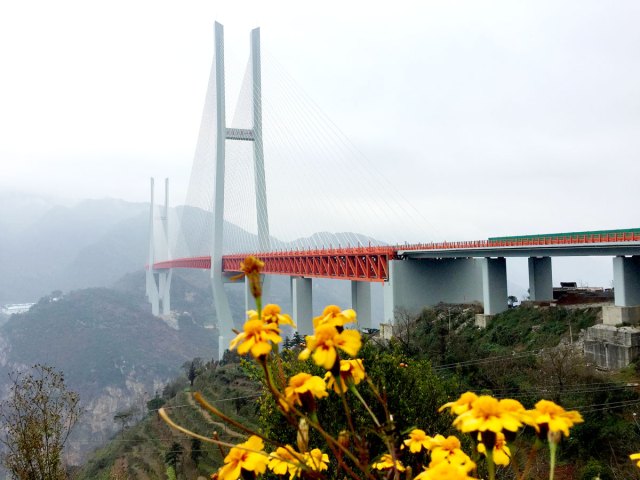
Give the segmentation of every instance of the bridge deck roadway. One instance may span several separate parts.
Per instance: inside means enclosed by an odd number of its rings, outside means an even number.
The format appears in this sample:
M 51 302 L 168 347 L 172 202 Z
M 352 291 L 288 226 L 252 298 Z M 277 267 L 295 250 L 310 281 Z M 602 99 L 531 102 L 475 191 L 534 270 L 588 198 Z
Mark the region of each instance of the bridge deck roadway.
M 471 258 L 524 257 L 569 256 L 619 256 L 640 255 L 640 242 L 614 242 L 595 244 L 575 244 L 512 246 L 464 248 L 431 249 L 421 250 L 414 249 L 404 250 L 399 249 L 397 253 L 400 258 L 424 259 L 445 258 Z

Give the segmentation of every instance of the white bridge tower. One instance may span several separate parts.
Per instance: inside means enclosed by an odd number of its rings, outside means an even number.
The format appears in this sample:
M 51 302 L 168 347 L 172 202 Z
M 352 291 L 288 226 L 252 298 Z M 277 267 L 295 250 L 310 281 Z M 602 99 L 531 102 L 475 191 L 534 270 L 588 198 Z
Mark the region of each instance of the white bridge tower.
M 227 128 L 225 110 L 224 42 L 224 27 L 216 21 L 215 26 L 215 67 L 211 72 L 215 77 L 216 99 L 216 168 L 214 192 L 214 222 L 211 261 L 211 279 L 219 333 L 219 357 L 221 358 L 233 333 L 233 321 L 224 287 L 225 277 L 222 271 L 224 217 L 225 141 L 248 141 L 253 143 L 254 173 L 259 251 L 268 251 L 270 247 L 263 148 L 262 123 L 260 41 L 260 31 L 258 27 L 251 32 L 251 47 L 253 127 L 249 129 Z
M 207 98 L 215 97 L 215 104 L 210 105 L 206 101 L 203 119 L 203 126 L 211 125 L 206 120 L 213 118 L 214 132 L 206 128 L 201 128 L 200 134 L 215 140 L 211 146 L 216 152 L 209 152 L 215 160 L 215 182 L 213 186 L 213 228 L 211 234 L 211 266 L 210 275 L 219 333 L 219 359 L 228 347 L 228 343 L 233 334 L 234 324 L 224 286 L 228 278 L 222 272 L 225 184 L 225 146 L 227 141 L 253 142 L 253 150 L 256 211 L 257 215 L 258 251 L 270 251 L 270 243 L 263 147 L 262 123 L 260 39 L 259 27 L 251 31 L 251 48 L 250 52 L 252 76 L 252 129 L 227 128 L 225 110 L 224 31 L 223 26 L 216 21 L 214 31 L 214 62 L 211 70 Z M 153 229 L 153 178 L 152 180 L 149 259 L 149 266 L 147 272 L 147 293 L 154 315 L 158 315 L 161 309 L 163 314 L 170 314 L 169 291 L 171 279 L 171 269 L 154 271 L 153 266 L 157 259 L 154 242 Z M 168 202 L 165 211 L 165 231 L 168 246 Z M 205 111 L 214 107 L 215 112 Z

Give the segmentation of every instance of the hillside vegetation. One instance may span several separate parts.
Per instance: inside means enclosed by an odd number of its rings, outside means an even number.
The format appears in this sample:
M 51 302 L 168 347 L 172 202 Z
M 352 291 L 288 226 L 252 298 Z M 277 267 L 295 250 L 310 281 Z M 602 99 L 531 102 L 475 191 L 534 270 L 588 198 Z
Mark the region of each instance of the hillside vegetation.
M 157 416 L 157 410 L 161 405 L 168 411 L 173 419 L 182 425 L 206 436 L 216 433 L 221 440 L 236 443 L 245 436 L 213 418 L 196 405 L 190 396 L 192 390 L 186 377 L 182 374 L 165 387 L 162 394 L 148 402 L 147 416 L 136 425 L 118 433 L 106 447 L 97 450 L 75 477 L 79 480 L 109 480 L 118 472 L 125 472 L 125 478 L 148 479 L 167 479 L 167 454 L 178 452 L 177 472 L 180 478 L 196 479 L 200 475 L 209 479 L 212 465 L 219 465 L 223 459 L 219 450 L 210 444 L 194 442 L 188 437 L 172 430 Z M 201 391 L 208 400 L 226 414 L 251 426 L 256 426 L 258 409 L 255 401 L 259 395 L 259 385 L 248 378 L 237 358 L 230 356 L 232 361 L 207 363 L 194 381 L 193 391 Z
M 473 325 L 475 311 L 473 307 L 441 306 L 423 311 L 419 316 L 398 315 L 397 337 L 387 343 L 375 337 L 367 338 L 360 354 L 373 381 L 384 390 L 389 409 L 395 413 L 399 432 L 416 425 L 431 434 L 451 434 L 450 418 L 437 412 L 438 406 L 468 390 L 517 399 L 529 408 L 540 398 L 552 399 L 569 409 L 580 409 L 586 422 L 573 428 L 571 437 L 562 443 L 556 479 L 640 479 L 637 470 L 628 459 L 628 454 L 640 450 L 640 432 L 632 414 L 640 403 L 634 367 L 616 374 L 598 372 L 584 362 L 579 345 L 579 331 L 597 322 L 599 313 L 595 309 L 517 308 L 498 315 L 488 329 L 480 330 Z M 146 432 L 125 443 L 117 439 L 94 457 L 84 470 L 86 478 L 104 478 L 115 466 L 127 464 L 130 478 L 165 478 L 165 455 L 176 441 L 181 444 L 185 455 L 189 450 L 189 440 L 168 432 L 165 426 L 152 416 L 124 435 L 134 435 L 140 427 Z M 245 368 L 238 364 L 211 367 L 196 380 L 195 389 L 202 390 L 207 398 L 242 397 L 255 390 L 261 374 L 247 362 Z M 282 420 L 268 396 L 228 411 L 252 424 L 258 424 L 262 432 L 280 441 L 291 442 L 295 440 L 295 430 Z M 195 408 L 170 409 L 171 416 L 180 423 L 200 433 L 222 430 Z M 196 462 L 185 461 L 177 478 L 194 478 L 195 473 L 205 476 L 219 467 L 221 459 L 214 449 L 206 447 L 207 454 Z M 322 399 L 319 416 L 326 419 L 330 431 L 341 423 L 341 408 L 330 399 Z M 297 342 L 290 342 L 284 353 L 282 379 L 299 367 Z M 536 457 L 532 478 L 543 478 L 543 472 L 548 472 L 547 456 L 542 453 Z M 170 405 L 190 405 L 187 393 L 182 390 L 170 401 Z M 141 477 L 138 456 L 154 462 Z M 370 456 L 374 457 L 379 447 L 373 441 Z M 313 372 L 316 367 L 307 362 L 303 369 Z M 366 416 L 359 415 L 356 408 L 355 421 Z M 501 479 L 514 478 L 503 472 Z
M 83 453 L 95 447 L 96 443 L 108 437 L 117 427 L 114 416 L 119 411 L 139 408 L 181 370 L 180 366 L 194 355 L 207 359 L 217 356 L 216 330 L 205 328 L 187 314 L 176 318 L 176 329 L 149 313 L 149 309 L 135 296 L 125 292 L 102 288 L 77 290 L 64 295 L 59 292 L 42 298 L 29 312 L 13 316 L 0 329 L 0 341 L 3 347 L 0 374 L 6 379 L 8 372 L 38 363 L 49 365 L 64 372 L 68 386 L 80 394 L 81 404 L 85 412 L 74 432 L 71 443 L 72 462 L 80 462 Z

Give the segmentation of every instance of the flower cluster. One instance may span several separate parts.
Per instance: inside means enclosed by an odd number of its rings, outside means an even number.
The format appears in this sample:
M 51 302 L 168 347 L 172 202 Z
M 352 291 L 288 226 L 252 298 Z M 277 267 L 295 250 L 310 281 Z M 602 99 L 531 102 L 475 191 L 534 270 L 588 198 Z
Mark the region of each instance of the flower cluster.
M 551 467 L 554 468 L 556 448 L 562 434 L 569 436 L 569 428 L 584 421 L 579 412 L 566 410 L 553 402 L 546 400 L 539 400 L 533 409 L 528 410 L 518 401 L 511 399 L 497 399 L 488 395 L 478 396 L 472 392 L 466 392 L 457 400 L 441 406 L 440 411 L 448 408 L 455 417 L 453 424 L 459 431 L 471 434 L 477 441 L 477 451 L 487 458 L 490 475 L 492 475 L 494 465 L 507 466 L 511 460 L 511 452 L 508 443 L 523 426 L 532 426 L 540 438 L 548 439 L 551 456 Z
M 425 431 L 421 429 L 413 429 L 409 434 L 408 438 L 404 440 L 403 447 L 408 447 L 410 453 L 417 454 L 424 452 L 429 452 L 431 460 L 426 469 L 415 477 L 415 479 L 450 478 L 458 478 L 465 479 L 470 478 L 469 473 L 475 469 L 476 465 L 468 455 L 462 450 L 460 440 L 454 436 L 443 437 L 445 436 L 438 434 L 433 437 L 427 435 Z
M 348 478 L 359 479 L 468 480 L 476 479 L 480 472 L 486 472 L 490 480 L 495 480 L 495 466 L 505 467 L 515 463 L 509 443 L 526 427 L 532 427 L 540 439 L 549 443 L 551 479 L 555 465 L 555 448 L 564 436 L 569 436 L 570 428 L 584 420 L 578 411 L 568 411 L 549 400 L 541 400 L 529 411 L 518 401 L 467 392 L 440 407 L 439 412 L 448 410 L 453 417 L 452 426 L 462 434 L 468 434 L 474 447 L 470 455 L 464 452 L 460 438 L 454 435 L 428 434 L 426 429 L 412 428 L 405 438 L 400 438 L 384 399 L 367 376 L 364 361 L 357 357 L 363 343 L 359 331 L 349 327 L 357 321 L 356 311 L 332 305 L 326 307 L 321 315 L 313 318 L 313 334 L 307 335 L 298 359 L 313 373 L 300 371 L 287 378 L 282 367 L 284 363 L 276 345 L 282 341 L 282 326 L 296 327 L 291 317 L 283 313 L 278 305 L 268 304 L 262 308 L 261 270 L 265 264 L 253 257 L 248 257 L 241 265 L 256 301 L 257 310 L 249 310 L 243 328 L 229 345 L 240 354 L 252 356 L 262 369 L 265 389 L 273 398 L 275 407 L 287 422 L 296 429 L 296 445 L 278 443 L 243 425 L 241 429 L 250 434 L 245 442 L 233 445 L 198 435 L 172 422 L 163 409 L 159 413 L 171 427 L 226 449 L 224 463 L 212 477 L 220 480 L 257 479 L 269 470 L 274 475 L 296 479 Z M 343 406 L 346 426 L 335 435 L 326 431 L 319 418 L 318 403 L 331 396 L 339 398 Z M 357 401 L 371 425 L 364 433 L 354 427 L 350 402 Z M 365 386 L 381 404 L 385 418 L 379 418 L 358 392 Z M 375 458 L 370 458 L 368 436 L 372 431 L 377 436 L 385 449 Z M 237 422 L 207 403 L 197 393 L 193 396 L 202 406 L 226 422 L 238 426 Z M 640 452 L 630 457 L 640 465 Z M 518 478 L 528 478 L 526 469 Z M 273 370 L 280 374 L 274 381 Z M 400 368 L 410 368 L 403 361 Z M 322 445 L 313 445 L 320 438 Z
M 328 469 L 329 456 L 318 448 L 309 448 L 309 424 L 321 431 L 316 414 L 318 400 L 328 397 L 330 390 L 341 395 L 366 378 L 363 359 L 351 358 L 340 358 L 346 356 L 355 357 L 360 349 L 362 341 L 358 330 L 346 329 L 345 325 L 356 322 L 356 312 L 350 309 L 343 310 L 334 304 L 326 307 L 321 315 L 313 319 L 314 333 L 305 337 L 305 348 L 298 354 L 301 361 L 312 357 L 315 364 L 326 369 L 324 377 L 301 372 L 290 377 L 281 392 L 271 375 L 270 362 L 275 361 L 274 346 L 282 341 L 280 334 L 282 325 L 295 326 L 290 316 L 282 313 L 278 305 L 269 304 L 261 308 L 260 272 L 264 264 L 255 258 L 247 258 L 242 267 L 256 300 L 257 310 L 251 310 L 241 332 L 231 341 L 230 348 L 235 349 L 242 355 L 251 354 L 263 368 L 266 385 L 276 400 L 281 413 L 293 423 L 298 423 L 298 435 L 297 450 L 290 445 L 281 445 L 268 455 L 262 451 L 264 461 L 260 463 L 250 460 L 254 452 L 261 451 L 263 447 L 259 436 L 253 436 L 244 444 L 233 447 L 225 459 L 225 464 L 216 474 L 220 480 L 235 480 L 244 474 L 261 475 L 267 468 L 277 475 L 289 475 L 290 480 L 312 472 L 319 473 Z M 343 444 L 336 442 L 347 454 L 351 454 Z M 240 451 L 244 452 L 246 460 L 240 455 Z M 251 448 L 247 447 L 248 442 L 253 442 Z M 347 438 L 355 432 L 349 432 Z
M 305 337 L 307 347 L 300 353 L 299 358 L 306 361 L 311 354 L 315 364 L 324 368 L 332 372 L 339 363 L 339 354 L 340 350 L 355 358 L 361 346 L 361 337 L 359 331 L 345 329 L 344 324 L 356 322 L 356 313 L 352 310 L 341 311 L 339 307 L 332 305 L 325 308 L 322 315 L 313 319 L 314 329 L 314 334 Z

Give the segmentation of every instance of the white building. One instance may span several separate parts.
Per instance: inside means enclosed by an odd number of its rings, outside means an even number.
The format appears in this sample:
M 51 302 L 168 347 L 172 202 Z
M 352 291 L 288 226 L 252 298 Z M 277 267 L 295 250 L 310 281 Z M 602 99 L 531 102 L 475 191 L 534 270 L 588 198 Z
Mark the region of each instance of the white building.
M 20 313 L 24 313 L 28 311 L 36 303 L 22 303 L 18 304 L 7 304 L 2 306 L 2 313 L 6 315 L 10 315 Z

